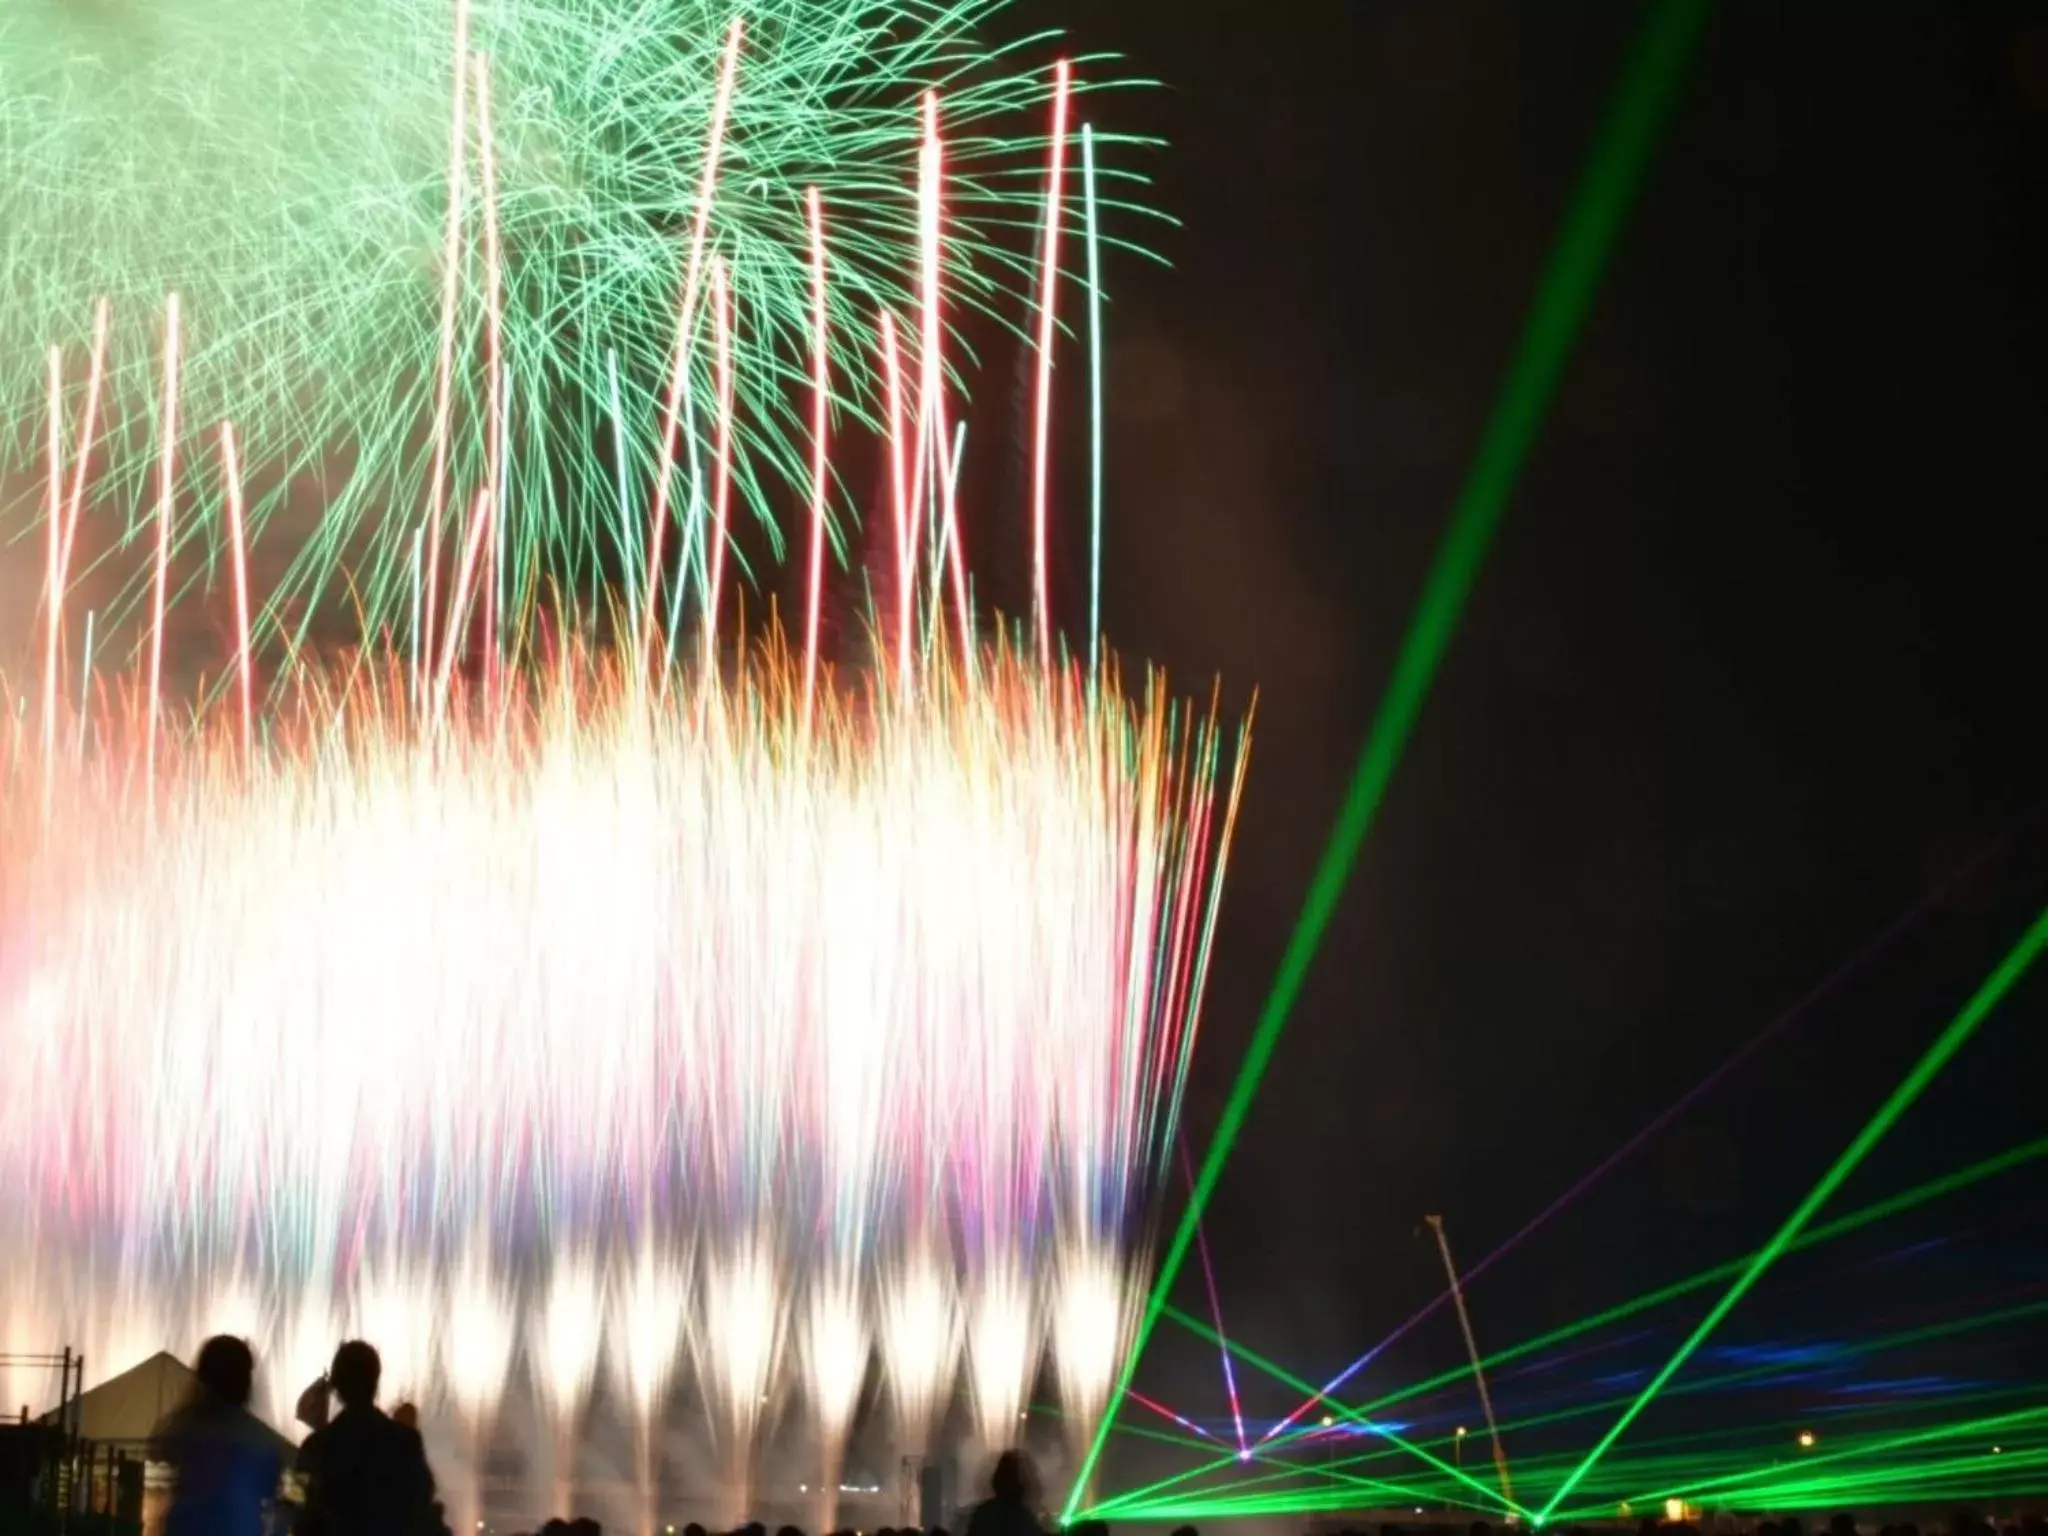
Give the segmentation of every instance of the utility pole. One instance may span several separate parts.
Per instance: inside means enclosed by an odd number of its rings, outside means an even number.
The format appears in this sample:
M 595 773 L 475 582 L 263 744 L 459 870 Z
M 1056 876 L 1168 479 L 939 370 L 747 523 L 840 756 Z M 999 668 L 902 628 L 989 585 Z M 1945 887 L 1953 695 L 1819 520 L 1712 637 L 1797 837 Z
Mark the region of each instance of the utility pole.
M 1514 1504 L 1508 1461 L 1500 1436 L 1476 1341 L 1441 1215 L 1432 1214 L 1425 1217 L 1436 1238 L 1473 1371 L 1481 1407 L 1486 1421 L 1493 1456 L 1504 1500 L 1511 1512 Z M 1461 1450 L 1463 1434 L 1461 1430 L 1459 1437 Z

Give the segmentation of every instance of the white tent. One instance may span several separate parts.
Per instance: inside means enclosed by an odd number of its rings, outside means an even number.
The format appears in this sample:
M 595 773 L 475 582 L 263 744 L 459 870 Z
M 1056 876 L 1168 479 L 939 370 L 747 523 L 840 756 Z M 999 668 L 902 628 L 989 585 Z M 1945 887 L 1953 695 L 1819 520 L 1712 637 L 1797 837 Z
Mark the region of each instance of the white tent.
M 169 1353 L 161 1351 L 140 1364 L 85 1391 L 73 1407 L 77 1432 L 86 1440 L 98 1445 L 147 1442 L 165 1417 L 187 1400 L 197 1379 L 193 1371 Z M 280 1450 L 289 1456 L 291 1445 L 281 1434 L 278 1438 Z M 44 1416 L 44 1423 L 60 1423 L 57 1410 Z

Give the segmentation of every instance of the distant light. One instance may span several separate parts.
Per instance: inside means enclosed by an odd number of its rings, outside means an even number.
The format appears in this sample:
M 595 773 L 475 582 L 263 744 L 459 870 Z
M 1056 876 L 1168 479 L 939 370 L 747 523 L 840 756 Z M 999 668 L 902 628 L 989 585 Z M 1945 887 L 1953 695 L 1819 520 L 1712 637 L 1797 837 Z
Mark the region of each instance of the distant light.
M 1797 1437 L 1797 1443 L 1803 1449 L 1811 1449 L 1817 1444 L 1817 1437 L 1812 1430 L 1801 1430 Z
M 1334 1421 L 1333 1416 L 1326 1414 L 1322 1416 L 1320 1423 L 1322 1428 L 1329 1428 L 1333 1426 Z
M 1995 1455 L 2002 1454 L 2002 1446 L 1994 1445 L 1991 1449 L 1991 1453 Z
M 1685 1505 L 1682 1499 L 1674 1498 L 1668 1498 L 1665 1502 L 1665 1515 L 1668 1522 L 1676 1524 L 1684 1521 L 1685 1511 Z
M 1468 1432 L 1466 1427 L 1461 1425 L 1456 1428 L 1454 1432 L 1456 1437 L 1460 1439 L 1465 1438 Z

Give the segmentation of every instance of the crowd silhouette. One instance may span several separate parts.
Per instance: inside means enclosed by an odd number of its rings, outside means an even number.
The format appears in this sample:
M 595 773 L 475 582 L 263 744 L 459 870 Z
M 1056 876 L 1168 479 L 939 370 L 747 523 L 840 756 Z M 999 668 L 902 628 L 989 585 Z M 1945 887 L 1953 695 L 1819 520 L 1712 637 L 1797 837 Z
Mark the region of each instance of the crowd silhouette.
M 296 1413 L 311 1431 L 298 1451 L 296 1466 L 304 1500 L 294 1507 L 279 1499 L 283 1461 L 275 1438 L 248 1409 L 254 1375 L 254 1356 L 243 1340 L 218 1335 L 201 1346 L 191 1397 L 164 1420 L 153 1437 L 153 1456 L 175 1469 L 175 1484 L 163 1536 L 439 1536 L 449 1536 L 417 1424 L 408 1404 L 389 1416 L 376 1404 L 382 1361 L 370 1343 L 353 1339 L 339 1346 L 329 1370 L 300 1396 Z
M 372 1344 L 354 1339 L 339 1346 L 328 1371 L 301 1394 L 296 1415 L 310 1430 L 295 1459 L 302 1500 L 289 1504 L 279 1498 L 285 1459 L 279 1439 L 249 1411 L 256 1362 L 246 1341 L 217 1335 L 199 1349 L 190 1397 L 157 1425 L 151 1455 L 175 1469 L 175 1485 L 162 1536 L 450 1536 L 412 1405 L 401 1403 L 388 1415 L 377 1404 L 382 1361 Z M 1014 1449 L 997 1457 L 986 1497 L 972 1509 L 963 1536 L 1046 1536 L 1030 1463 Z M 2001 1524 L 1969 1512 L 1928 1523 L 1861 1524 L 1851 1513 L 1837 1514 L 1811 1536 L 2048 1536 L 2048 1521 L 2037 1515 Z M 1793 1518 L 1733 1523 L 1746 1536 L 1810 1536 L 1804 1521 Z M 540 1525 L 534 1536 L 602 1536 L 596 1519 L 559 1516 Z M 1636 1536 L 1700 1536 L 1694 1525 L 1650 1519 L 1641 1520 Z M 1341 1529 L 1334 1536 L 1411 1536 L 1401 1524 Z M 949 1536 L 942 1527 L 877 1530 L 874 1536 Z M 1086 1520 L 1069 1528 L 1068 1536 L 1109 1536 L 1106 1524 Z M 751 1522 L 723 1536 L 769 1536 L 764 1525 Z M 1465 1536 L 1496 1536 L 1488 1521 L 1473 1521 Z M 712 1536 L 701 1524 L 690 1523 L 682 1536 Z M 1578 1527 L 1559 1527 L 1553 1536 L 1586 1536 Z M 807 1536 L 796 1526 L 783 1526 L 775 1536 Z M 1193 1526 L 1182 1526 L 1172 1536 L 1199 1536 Z

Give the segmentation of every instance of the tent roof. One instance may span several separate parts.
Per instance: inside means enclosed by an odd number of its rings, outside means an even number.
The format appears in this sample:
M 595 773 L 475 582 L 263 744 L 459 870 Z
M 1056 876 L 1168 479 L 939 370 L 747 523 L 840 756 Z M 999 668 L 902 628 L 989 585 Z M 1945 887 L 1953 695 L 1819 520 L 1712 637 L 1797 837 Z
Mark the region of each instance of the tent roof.
M 78 1433 L 87 1440 L 99 1443 L 148 1441 L 163 1418 L 187 1400 L 197 1379 L 192 1370 L 167 1352 L 159 1352 L 140 1364 L 101 1383 L 83 1393 L 77 1401 Z M 58 1423 L 58 1411 L 44 1415 L 44 1422 Z M 290 1442 L 278 1435 L 280 1446 L 288 1451 Z

